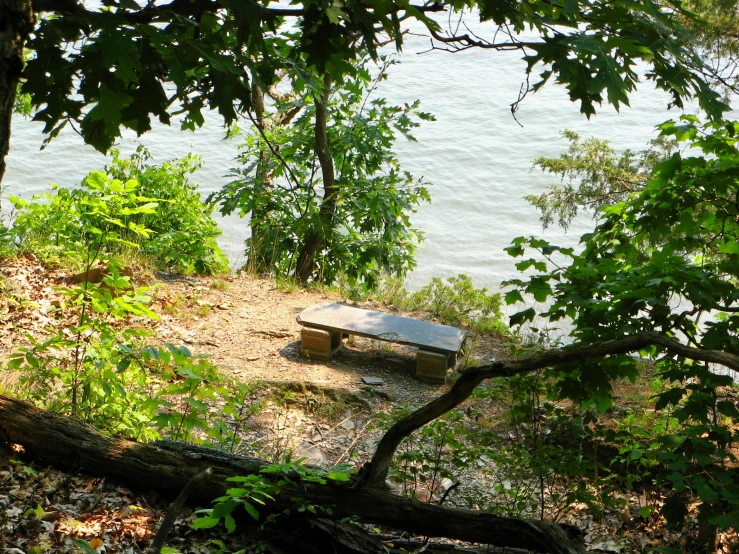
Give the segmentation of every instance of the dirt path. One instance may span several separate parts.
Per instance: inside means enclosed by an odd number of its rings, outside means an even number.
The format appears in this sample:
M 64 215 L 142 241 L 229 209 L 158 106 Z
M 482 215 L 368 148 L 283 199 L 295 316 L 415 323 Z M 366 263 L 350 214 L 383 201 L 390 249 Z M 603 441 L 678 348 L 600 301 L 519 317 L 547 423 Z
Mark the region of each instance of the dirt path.
M 300 356 L 300 327 L 295 318 L 304 308 L 322 302 L 343 301 L 338 295 L 298 288 L 286 289 L 270 281 L 249 276 L 220 278 L 189 278 L 161 273 L 149 278 L 137 277 L 137 286 L 150 286 L 151 308 L 161 316 L 158 322 L 143 318 L 137 323 L 154 331 L 153 341 L 188 346 L 193 353 L 205 355 L 226 374 L 246 383 L 262 382 L 271 385 L 255 394 L 254 402 L 263 402 L 263 407 L 250 421 L 241 438 L 241 452 L 251 454 L 270 455 L 278 459 L 290 450 L 294 459 L 306 458 L 314 463 L 327 466 L 340 462 L 359 465 L 369 458 L 380 432 L 375 426 L 378 414 L 406 405 L 419 405 L 438 395 L 446 387 L 424 383 L 415 378 L 415 348 L 354 337 L 328 362 L 307 360 Z M 64 281 L 64 272 L 44 270 L 32 257 L 9 260 L 0 270 L 5 295 L 0 293 L 0 364 L 18 347 L 29 344 L 29 335 L 43 341 L 49 327 L 67 327 L 75 323 L 73 312 L 53 309 L 63 303 L 64 296 L 58 288 Z M 363 375 L 382 379 L 383 385 L 368 387 L 362 380 Z M 3 372 L 0 376 L 0 384 L 12 385 L 13 373 Z M 389 311 L 388 307 L 367 301 L 360 307 Z M 279 389 L 286 386 L 295 392 L 294 398 Z
M 306 307 L 322 302 L 343 301 L 339 296 L 303 289 L 286 290 L 270 281 L 249 276 L 221 278 L 185 278 L 159 273 L 145 284 L 156 287 L 148 293 L 155 297 L 152 307 L 162 318 L 158 321 L 143 321 L 163 342 L 187 345 L 194 353 L 207 355 L 225 372 L 245 381 L 306 381 L 320 386 L 345 389 L 356 392 L 363 389 L 362 376 L 380 377 L 384 382 L 382 388 L 393 401 L 418 403 L 439 393 L 440 387 L 418 381 L 414 376 L 415 366 L 414 349 L 361 338 L 353 338 L 328 362 L 312 362 L 299 356 L 300 327 L 296 321 L 297 314 Z M 43 328 L 66 323 L 50 316 L 50 309 L 61 301 L 63 295 L 53 288 L 63 284 L 64 271 L 46 271 L 32 257 L 6 261 L 0 272 L 4 277 L 0 285 L 6 293 L 0 300 L 0 361 L 6 358 L 15 347 L 29 343 L 26 334 L 44 336 Z M 365 302 L 362 307 L 389 311 L 386 306 Z
M 302 289 L 284 290 L 269 281 L 250 277 L 240 277 L 228 281 L 210 280 L 176 281 L 168 284 L 168 290 L 160 300 L 164 305 L 186 301 L 189 306 L 182 309 L 178 315 L 164 315 L 155 328 L 159 336 L 168 341 L 185 343 L 195 351 L 208 354 L 220 368 L 243 380 L 292 381 L 306 381 L 320 386 L 359 391 L 366 387 L 361 380 L 362 376 L 383 378 L 382 390 L 386 390 L 393 400 L 401 402 L 418 402 L 437 394 L 440 388 L 418 381 L 414 376 L 415 366 L 414 349 L 361 338 L 353 338 L 328 362 L 306 360 L 300 356 L 300 328 L 295 317 L 306 307 L 322 302 L 343 301 L 339 296 Z M 388 310 L 385 306 L 365 302 L 361 307 Z

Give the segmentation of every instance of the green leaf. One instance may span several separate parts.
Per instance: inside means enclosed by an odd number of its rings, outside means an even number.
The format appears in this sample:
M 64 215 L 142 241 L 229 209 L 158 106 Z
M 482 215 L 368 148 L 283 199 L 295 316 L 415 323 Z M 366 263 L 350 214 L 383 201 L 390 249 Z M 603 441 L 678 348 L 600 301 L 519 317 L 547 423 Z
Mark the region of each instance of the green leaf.
M 710 518 L 708 521 L 709 524 L 716 526 L 725 531 L 733 527 L 735 523 L 734 519 L 728 515 L 722 514 Z
M 739 411 L 733 401 L 723 400 L 718 402 L 717 402 L 716 406 L 718 411 L 722 414 L 733 419 L 739 419 Z
M 514 326 L 523 324 L 527 321 L 533 321 L 534 317 L 536 316 L 536 312 L 532 307 L 511 316 L 509 322 L 510 326 Z
M 509 305 L 514 304 L 520 302 L 525 302 L 521 294 L 518 290 L 512 290 L 507 292 L 505 296 L 505 302 Z
M 121 111 L 132 102 L 133 98 L 122 92 L 114 90 L 103 84 L 100 89 L 100 96 L 96 106 L 85 115 L 80 125 L 81 131 L 87 143 L 92 145 L 99 151 L 105 153 L 112 145 L 115 138 L 120 135 Z
M 249 515 L 255 520 L 259 521 L 259 513 L 254 507 L 254 506 L 247 502 L 243 503 L 244 508 Z
M 350 481 L 350 475 L 346 473 L 342 472 L 328 472 L 326 475 L 327 479 L 334 481 L 342 482 L 346 482 Z
M 198 529 L 203 529 L 212 528 L 218 525 L 219 519 L 209 516 L 205 517 L 197 518 L 193 523 L 193 528 L 197 530 Z
M 654 407 L 658 410 L 661 410 L 670 405 L 678 405 L 687 391 L 683 388 L 675 387 L 668 390 L 656 396 L 657 400 Z
M 687 437 L 679 435 L 672 434 L 658 437 L 658 441 L 665 446 L 670 449 L 675 449 L 680 447 L 686 441 Z

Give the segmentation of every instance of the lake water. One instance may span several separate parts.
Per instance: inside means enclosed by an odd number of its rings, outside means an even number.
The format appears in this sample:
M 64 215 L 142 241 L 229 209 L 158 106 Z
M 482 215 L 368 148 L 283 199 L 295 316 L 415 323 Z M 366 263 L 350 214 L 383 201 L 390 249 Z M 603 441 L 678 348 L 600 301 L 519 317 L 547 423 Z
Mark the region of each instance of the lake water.
M 643 149 L 649 139 L 656 137 L 655 125 L 680 115 L 674 110 L 667 112 L 668 94 L 654 89 L 651 82 L 644 81 L 619 114 L 609 105 L 588 121 L 568 98 L 564 89 L 551 83 L 539 93 L 526 97 L 517 114 L 518 123 L 510 114 L 510 104 L 516 100 L 526 72 L 520 53 L 470 50 L 459 53 L 428 52 L 428 39 L 409 35 L 402 55 L 377 93 L 396 103 L 421 100 L 421 108 L 435 115 L 437 122 L 425 123 L 416 131 L 416 144 L 400 139 L 396 147 L 403 167 L 431 183 L 432 204 L 422 206 L 413 221 L 427 236 L 417 257 L 418 267 L 408 279 L 409 287 L 418 288 L 435 275 L 448 276 L 462 272 L 471 275 L 476 284 L 496 289 L 501 281 L 517 276 L 512 260 L 503 250 L 515 236 L 539 235 L 557 244 L 572 246 L 591 225 L 590 218 L 579 218 L 566 234 L 556 227 L 543 232 L 536 211 L 521 198 L 525 195 L 541 193 L 547 186 L 556 183 L 556 178 L 531 169 L 533 159 L 540 156 L 556 156 L 568 146 L 558 132 L 569 128 L 585 136 L 607 137 L 618 151 Z M 69 128 L 41 152 L 42 125 L 18 118 L 13 121 L 13 134 L 5 179 L 6 193 L 27 197 L 46 190 L 51 182 L 74 187 L 90 170 L 102 168 L 107 161 Z M 141 143 L 151 150 L 156 164 L 192 152 L 203 155 L 205 165 L 194 177 L 205 194 L 218 189 L 230 180 L 227 173 L 235 164 L 239 141 L 223 141 L 223 130 L 217 115 L 207 118 L 205 126 L 194 133 L 156 124 L 153 130 L 139 138 L 127 132 L 118 144 L 123 153 L 131 153 Z M 236 265 L 243 263 L 243 242 L 248 232 L 248 221 L 233 217 L 223 219 L 222 247 Z

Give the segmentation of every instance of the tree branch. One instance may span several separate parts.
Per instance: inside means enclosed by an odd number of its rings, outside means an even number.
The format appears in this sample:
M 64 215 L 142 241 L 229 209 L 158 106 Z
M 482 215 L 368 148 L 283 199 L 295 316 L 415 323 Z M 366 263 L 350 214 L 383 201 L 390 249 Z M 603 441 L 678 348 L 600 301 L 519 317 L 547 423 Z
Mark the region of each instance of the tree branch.
M 539 45 L 542 43 L 520 41 L 490 42 L 468 34 L 449 36 L 445 36 L 432 29 L 428 29 L 433 39 L 443 43 L 456 45 L 461 49 L 465 49 L 475 47 L 484 49 L 507 50 L 516 50 Z M 459 44 L 463 44 L 460 48 Z
M 673 353 L 686 358 L 718 364 L 739 372 L 739 356 L 721 351 L 701 349 L 684 345 L 677 341 L 657 332 L 643 332 L 621 338 L 590 345 L 576 345 L 544 352 L 526 359 L 501 361 L 466 370 L 448 391 L 394 424 L 381 439 L 371 460 L 364 465 L 359 472 L 354 486 L 381 487 L 386 479 L 394 454 L 402 440 L 420 428 L 443 415 L 466 400 L 482 381 L 498 377 L 509 377 L 564 363 L 568 363 L 632 352 L 654 345 L 658 345 Z

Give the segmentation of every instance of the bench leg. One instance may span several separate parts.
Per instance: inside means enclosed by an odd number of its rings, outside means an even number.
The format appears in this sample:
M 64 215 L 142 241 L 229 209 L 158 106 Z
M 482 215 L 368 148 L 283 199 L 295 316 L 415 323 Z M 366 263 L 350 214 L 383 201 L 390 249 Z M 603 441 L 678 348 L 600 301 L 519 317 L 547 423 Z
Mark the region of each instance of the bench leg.
M 417 360 L 416 377 L 428 381 L 439 383 L 445 383 L 448 368 L 453 364 L 451 359 L 455 354 L 451 355 L 419 349 L 416 356 Z
M 340 348 L 343 343 L 341 333 L 309 328 L 304 327 L 301 331 L 301 348 L 300 350 L 301 356 L 321 360 L 328 361 L 335 352 Z

